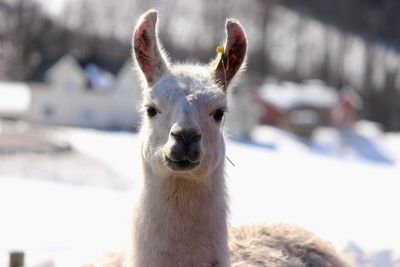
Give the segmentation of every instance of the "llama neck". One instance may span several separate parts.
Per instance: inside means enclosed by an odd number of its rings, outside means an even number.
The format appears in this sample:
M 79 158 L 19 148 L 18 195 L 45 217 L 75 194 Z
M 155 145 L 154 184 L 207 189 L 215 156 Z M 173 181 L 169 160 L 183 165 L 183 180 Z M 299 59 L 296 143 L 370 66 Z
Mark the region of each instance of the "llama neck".
M 229 252 L 227 246 L 227 227 L 226 216 L 227 210 L 225 188 L 223 173 L 223 165 L 216 169 L 210 177 L 204 177 L 201 182 L 179 177 L 159 177 L 145 164 L 145 185 L 142 193 L 140 207 L 137 214 L 134 243 L 136 256 L 134 256 L 135 267 L 185 267 L 189 266 L 210 267 L 229 267 Z

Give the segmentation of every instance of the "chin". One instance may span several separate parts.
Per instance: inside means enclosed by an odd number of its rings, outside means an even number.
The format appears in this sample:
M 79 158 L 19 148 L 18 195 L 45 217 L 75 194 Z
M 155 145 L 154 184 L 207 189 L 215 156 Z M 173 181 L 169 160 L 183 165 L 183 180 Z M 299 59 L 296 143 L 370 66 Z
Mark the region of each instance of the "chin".
M 200 161 L 194 162 L 187 160 L 181 160 L 177 161 L 171 160 L 167 155 L 166 157 L 165 155 L 164 160 L 166 167 L 174 172 L 186 172 L 194 170 L 200 165 Z

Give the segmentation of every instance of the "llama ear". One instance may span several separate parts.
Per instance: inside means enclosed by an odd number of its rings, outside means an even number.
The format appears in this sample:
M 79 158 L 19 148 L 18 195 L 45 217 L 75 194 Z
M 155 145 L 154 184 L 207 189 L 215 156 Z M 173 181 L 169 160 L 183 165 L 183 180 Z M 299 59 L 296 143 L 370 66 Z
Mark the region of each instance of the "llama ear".
M 133 51 L 133 57 L 140 68 L 146 79 L 148 85 L 153 86 L 161 77 L 168 69 L 167 64 L 164 59 L 161 50 L 159 49 L 159 45 L 157 35 L 157 12 L 154 10 L 150 10 L 140 17 L 134 31 L 132 43 Z
M 219 54 L 213 64 L 212 63 L 213 68 L 214 76 L 219 83 L 223 85 L 225 92 L 230 82 L 237 72 L 239 71 L 245 60 L 247 47 L 247 42 L 245 34 L 243 29 L 240 23 L 233 19 L 228 19 L 226 23 L 226 29 L 227 37 L 225 43 L 225 47 L 218 47 L 217 51 Z

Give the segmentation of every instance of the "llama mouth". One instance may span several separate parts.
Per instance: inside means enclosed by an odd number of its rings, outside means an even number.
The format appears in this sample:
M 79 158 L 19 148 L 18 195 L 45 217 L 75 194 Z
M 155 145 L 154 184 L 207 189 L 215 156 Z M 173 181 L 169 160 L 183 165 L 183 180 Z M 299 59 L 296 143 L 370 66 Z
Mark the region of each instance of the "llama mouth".
M 173 160 L 166 156 L 165 157 L 165 161 L 167 166 L 171 169 L 175 171 L 186 171 L 191 170 L 198 166 L 200 163 L 200 161 L 193 162 L 188 160 Z

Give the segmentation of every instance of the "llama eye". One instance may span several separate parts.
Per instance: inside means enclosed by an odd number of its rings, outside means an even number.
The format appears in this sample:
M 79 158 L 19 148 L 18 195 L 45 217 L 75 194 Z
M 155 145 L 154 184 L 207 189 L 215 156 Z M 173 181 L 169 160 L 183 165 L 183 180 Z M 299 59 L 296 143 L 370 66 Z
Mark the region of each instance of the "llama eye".
M 222 109 L 218 109 L 213 113 L 212 114 L 213 117 L 216 122 L 220 122 L 222 119 L 224 115 L 224 110 Z
M 154 107 L 149 107 L 146 109 L 147 115 L 150 119 L 151 118 L 157 115 L 158 112 L 156 108 Z

